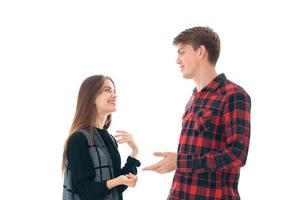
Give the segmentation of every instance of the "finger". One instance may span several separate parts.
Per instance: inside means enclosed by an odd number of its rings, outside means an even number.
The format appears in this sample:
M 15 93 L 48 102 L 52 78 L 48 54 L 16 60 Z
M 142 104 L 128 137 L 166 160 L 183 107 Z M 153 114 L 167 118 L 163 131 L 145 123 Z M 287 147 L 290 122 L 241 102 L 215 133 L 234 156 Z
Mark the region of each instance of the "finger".
M 127 135 L 131 136 L 133 135 L 125 131 L 115 131 L 120 134 L 115 134 L 118 135 Z
M 131 173 L 130 171 L 129 174 L 129 175 L 136 176 L 136 175 Z
M 130 178 L 132 177 L 128 174 L 126 174 L 127 179 L 128 178 Z
M 164 152 L 154 152 L 153 155 L 159 157 L 166 157 L 166 153 Z
M 129 138 L 122 138 L 116 141 L 118 142 L 122 142 L 122 143 L 126 142 L 130 142 L 133 141 Z
M 114 137 L 123 137 L 127 135 L 125 134 L 118 134 L 114 135 Z
M 135 180 L 137 180 L 137 176 L 131 175 L 126 175 L 128 179 Z
M 128 177 L 131 177 L 132 175 L 133 174 L 129 173 L 125 175 Z
M 129 135 L 118 135 L 114 136 L 117 140 L 119 138 L 122 139 L 133 140 L 133 137 Z
M 128 177 L 132 178 L 137 179 L 137 176 L 131 173 L 127 174 L 128 176 Z
M 126 140 L 122 139 L 121 139 L 117 141 L 118 144 L 122 144 L 128 142 Z
M 133 141 L 131 137 L 123 137 L 119 139 L 118 138 L 117 142 L 120 141 L 130 142 Z
M 149 170 L 150 171 L 156 171 L 156 169 L 160 167 L 160 163 L 157 163 L 152 165 L 142 168 L 144 169 L 141 170 L 145 171 Z
M 116 130 L 117 133 L 120 133 L 127 134 L 127 132 L 123 130 Z
M 114 135 L 115 138 L 120 137 L 122 136 L 119 134 L 118 135 Z

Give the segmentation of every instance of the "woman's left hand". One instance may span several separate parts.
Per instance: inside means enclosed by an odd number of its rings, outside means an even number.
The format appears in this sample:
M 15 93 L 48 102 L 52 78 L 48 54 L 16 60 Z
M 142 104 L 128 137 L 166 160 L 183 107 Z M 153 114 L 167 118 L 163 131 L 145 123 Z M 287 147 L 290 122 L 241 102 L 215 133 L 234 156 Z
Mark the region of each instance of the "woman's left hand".
M 136 157 L 138 153 L 138 147 L 135 142 L 132 134 L 129 133 L 125 131 L 119 131 L 121 130 L 115 132 L 120 133 L 114 136 L 117 138 L 120 138 L 116 140 L 118 144 L 127 143 L 132 150 L 132 154 L 130 155 L 135 158 L 136 158 Z

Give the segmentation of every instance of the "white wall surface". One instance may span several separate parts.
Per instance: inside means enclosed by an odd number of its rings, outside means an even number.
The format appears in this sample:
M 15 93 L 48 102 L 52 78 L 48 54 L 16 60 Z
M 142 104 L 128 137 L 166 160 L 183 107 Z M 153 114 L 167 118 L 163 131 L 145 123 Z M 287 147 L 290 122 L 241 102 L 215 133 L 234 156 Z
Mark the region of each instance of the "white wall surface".
M 112 129 L 124 129 L 134 134 L 141 150 L 140 157 L 143 167 L 159 160 L 151 155 L 155 151 L 176 151 L 180 132 L 181 118 L 185 104 L 191 94 L 194 85 L 192 81 L 183 79 L 175 62 L 177 51 L 171 40 L 180 32 L 193 26 L 210 26 L 220 35 L 222 47 L 221 54 L 217 67 L 219 73 L 225 72 L 227 77 L 245 88 L 252 98 L 252 128 L 250 149 L 246 166 L 242 169 L 239 188 L 242 200 L 279 199 L 299 199 L 299 133 L 299 66 L 299 48 L 300 42 L 299 15 L 299 7 L 296 1 L 234 1 L 187 1 L 101 1 L 29 0 L 25 1 L 9 0 L 1 0 L 0 5 L 0 135 L 0 199 L 61 199 L 62 191 L 62 177 L 60 173 L 60 166 L 63 143 L 69 129 L 74 112 L 78 89 L 83 79 L 90 75 L 101 74 L 109 75 L 115 80 L 119 99 L 118 110 L 113 116 Z M 139 171 L 139 181 L 136 188 L 127 190 L 124 194 L 124 200 L 166 200 L 174 173 L 164 175 Z M 119 147 L 124 161 L 130 151 L 126 145 Z

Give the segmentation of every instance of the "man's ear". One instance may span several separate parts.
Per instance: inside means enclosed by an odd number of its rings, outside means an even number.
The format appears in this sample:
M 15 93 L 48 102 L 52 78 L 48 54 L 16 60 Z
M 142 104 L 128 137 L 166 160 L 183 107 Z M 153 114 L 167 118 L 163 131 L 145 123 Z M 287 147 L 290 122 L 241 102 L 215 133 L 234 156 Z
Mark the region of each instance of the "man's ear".
M 202 59 L 207 55 L 207 51 L 204 45 L 200 45 L 200 46 L 197 50 L 197 55 L 198 55 L 200 59 Z

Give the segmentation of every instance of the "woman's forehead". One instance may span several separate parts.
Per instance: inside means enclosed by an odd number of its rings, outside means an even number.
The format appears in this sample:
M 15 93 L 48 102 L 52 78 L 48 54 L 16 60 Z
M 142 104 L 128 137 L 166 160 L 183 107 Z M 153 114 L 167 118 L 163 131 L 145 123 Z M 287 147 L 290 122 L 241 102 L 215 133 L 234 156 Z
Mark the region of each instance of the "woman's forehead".
M 109 87 L 113 89 L 115 88 L 113 82 L 111 80 L 107 79 L 106 79 L 104 83 L 104 87 Z

